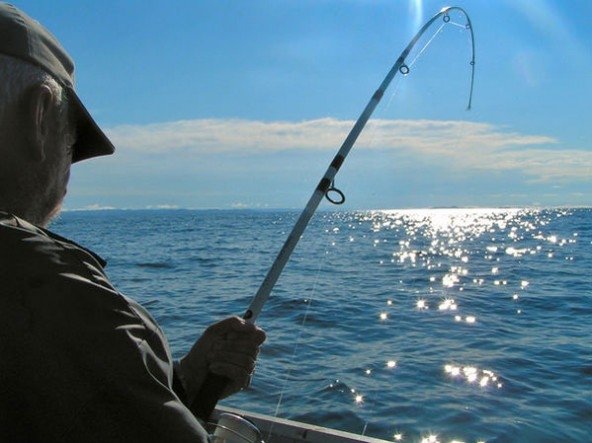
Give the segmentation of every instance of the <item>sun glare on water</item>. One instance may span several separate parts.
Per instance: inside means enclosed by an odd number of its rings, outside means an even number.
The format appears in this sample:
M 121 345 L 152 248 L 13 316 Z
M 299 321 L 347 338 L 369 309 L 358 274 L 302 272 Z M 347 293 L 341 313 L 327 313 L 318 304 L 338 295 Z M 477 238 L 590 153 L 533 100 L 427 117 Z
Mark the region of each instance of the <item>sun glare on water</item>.
M 428 375 L 438 374 L 437 381 L 466 402 L 473 398 L 499 400 L 511 391 L 514 381 L 508 368 L 496 358 L 483 359 L 490 351 L 481 345 L 486 338 L 494 344 L 498 337 L 489 333 L 499 327 L 510 329 L 532 316 L 532 302 L 541 284 L 537 276 L 524 270 L 523 262 L 530 260 L 543 260 L 551 266 L 556 262 L 574 256 L 569 246 L 581 240 L 574 233 L 554 232 L 544 226 L 561 214 L 538 209 L 455 208 L 449 209 L 358 211 L 339 216 L 346 222 L 334 238 L 362 253 L 365 264 L 374 264 L 385 280 L 377 280 L 372 269 L 359 268 L 364 272 L 363 286 L 355 289 L 370 292 L 372 296 L 374 322 L 381 327 L 376 333 L 376 347 L 371 347 L 373 336 L 359 346 L 360 358 L 367 358 L 363 366 L 356 366 L 356 373 L 366 374 L 360 384 L 364 397 L 358 391 L 349 393 L 346 400 L 360 409 L 370 410 L 375 404 L 379 390 L 372 383 L 385 383 L 396 395 L 408 372 L 426 370 Z M 463 431 L 451 435 L 444 429 L 426 429 L 424 434 L 406 424 L 395 422 L 390 430 L 393 441 L 462 442 Z M 415 352 L 413 360 L 400 353 L 401 345 Z M 465 353 L 466 342 L 476 343 L 474 355 Z M 350 250 L 336 250 L 334 257 L 348 256 Z M 355 232 L 356 243 L 349 243 L 348 229 Z M 420 360 L 424 352 L 430 356 L 428 363 Z M 366 243 L 371 245 L 371 253 L 361 249 Z M 425 368 L 432 364 L 438 365 L 436 372 Z M 437 353 L 446 346 L 445 355 Z M 371 360 L 380 354 L 378 362 Z

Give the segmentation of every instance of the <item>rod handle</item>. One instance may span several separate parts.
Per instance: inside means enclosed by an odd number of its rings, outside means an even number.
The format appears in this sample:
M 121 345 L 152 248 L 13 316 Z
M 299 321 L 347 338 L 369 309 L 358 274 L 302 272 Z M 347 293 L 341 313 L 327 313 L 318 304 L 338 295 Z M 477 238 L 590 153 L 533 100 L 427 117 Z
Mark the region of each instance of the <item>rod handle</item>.
M 229 378 L 209 372 L 208 372 L 200 389 L 196 395 L 190 407 L 191 412 L 198 418 L 206 422 L 209 420 L 215 408 L 218 401 L 222 396 L 225 389 L 230 382 Z

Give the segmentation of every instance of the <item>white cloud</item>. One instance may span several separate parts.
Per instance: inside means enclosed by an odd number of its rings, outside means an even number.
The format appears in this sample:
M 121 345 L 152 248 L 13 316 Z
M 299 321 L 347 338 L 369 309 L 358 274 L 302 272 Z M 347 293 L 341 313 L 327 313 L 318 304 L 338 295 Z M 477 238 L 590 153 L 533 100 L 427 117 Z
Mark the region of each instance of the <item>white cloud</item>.
M 71 211 L 89 211 L 108 210 L 112 210 L 117 209 L 116 207 L 112 206 L 108 206 L 96 204 L 91 204 L 80 208 L 72 209 L 64 209 L 64 212 Z
M 419 154 L 447 166 L 454 166 L 464 170 L 517 170 L 530 176 L 535 180 L 561 179 L 572 180 L 588 180 L 592 174 L 592 150 L 563 149 L 555 138 L 545 135 L 523 134 L 490 124 L 466 121 L 418 120 L 371 120 L 357 142 L 355 149 L 384 149 Z M 336 152 L 353 126 L 354 121 L 325 118 L 298 122 L 209 119 L 192 120 L 137 126 L 119 126 L 108 130 L 109 135 L 122 154 L 167 154 L 183 152 L 187 155 L 199 155 L 232 152 L 249 153 L 253 154 L 294 149 L 305 150 L 330 150 Z
M 255 203 L 255 204 L 240 202 L 235 202 L 230 204 L 230 207 L 234 209 L 262 209 L 267 208 L 270 206 L 267 204 Z

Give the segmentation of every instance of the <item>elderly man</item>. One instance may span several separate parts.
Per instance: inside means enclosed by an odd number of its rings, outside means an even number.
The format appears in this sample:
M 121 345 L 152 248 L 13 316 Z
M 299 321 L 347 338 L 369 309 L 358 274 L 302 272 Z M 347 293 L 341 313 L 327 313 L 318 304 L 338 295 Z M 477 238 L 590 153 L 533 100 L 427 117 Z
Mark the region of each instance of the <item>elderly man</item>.
M 10 5 L 0 5 L 0 441 L 99 441 L 103 442 L 126 441 L 204 442 L 208 439 L 206 433 L 187 405 L 199 405 L 206 375 L 210 372 L 230 379 L 223 396 L 233 394 L 248 384 L 259 348 L 265 337 L 260 329 L 236 317 L 229 318 L 210 327 L 181 361 L 174 364 L 164 335 L 147 311 L 114 288 L 103 271 L 105 262 L 95 254 L 44 229 L 58 212 L 66 192 L 71 163 L 113 153 L 114 148 L 83 106 L 73 89 L 73 63 L 56 39 L 41 25 Z

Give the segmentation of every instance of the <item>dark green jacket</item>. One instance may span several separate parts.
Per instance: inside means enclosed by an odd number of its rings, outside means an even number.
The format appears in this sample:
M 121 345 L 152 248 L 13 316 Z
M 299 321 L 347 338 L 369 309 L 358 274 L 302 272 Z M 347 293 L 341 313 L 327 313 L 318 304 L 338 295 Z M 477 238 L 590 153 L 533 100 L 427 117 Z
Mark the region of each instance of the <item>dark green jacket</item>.
M 65 239 L 8 214 L 0 212 L 0 441 L 55 442 L 204 442 L 207 438 L 205 431 L 173 390 L 173 365 L 168 345 L 163 333 L 146 310 L 114 289 L 103 271 L 104 261 L 96 255 Z

